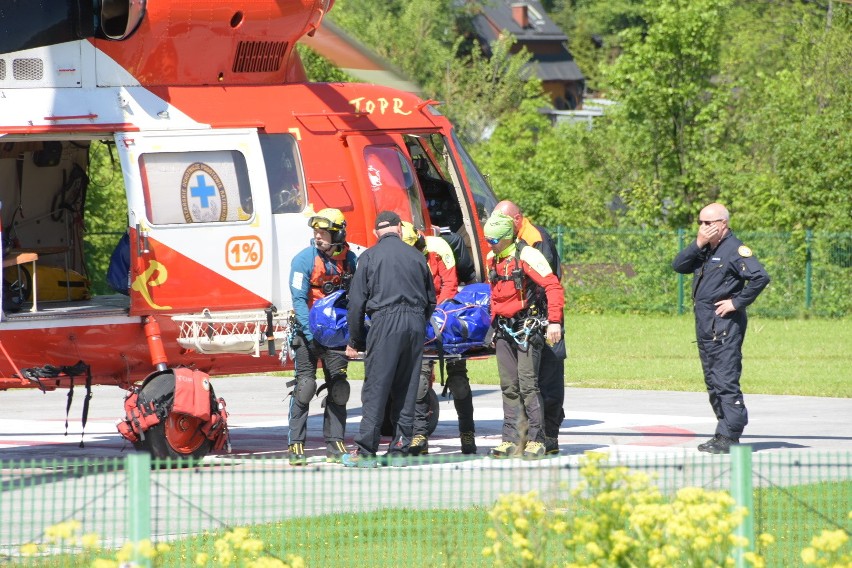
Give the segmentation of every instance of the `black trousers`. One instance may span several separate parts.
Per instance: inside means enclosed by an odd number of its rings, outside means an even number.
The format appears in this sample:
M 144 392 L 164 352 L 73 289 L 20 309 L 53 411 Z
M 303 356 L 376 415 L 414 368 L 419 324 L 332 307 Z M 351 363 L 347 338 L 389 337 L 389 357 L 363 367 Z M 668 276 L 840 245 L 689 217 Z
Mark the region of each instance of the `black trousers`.
M 316 380 L 318 361 L 322 361 L 322 369 L 325 382 L 347 378 L 348 361 L 342 352 L 327 350 L 315 342 L 308 342 L 302 335 L 293 341 L 295 373 L 296 382 L 302 379 Z M 335 404 L 330 395 L 330 389 L 327 389 L 323 425 L 323 436 L 327 442 L 343 441 L 347 414 L 346 406 Z M 306 438 L 309 404 L 302 404 L 293 395 L 290 400 L 289 415 L 289 428 L 288 443 L 304 442 Z
M 372 314 L 365 358 L 365 379 L 361 393 L 362 417 L 359 430 L 354 439 L 360 453 L 368 455 L 376 455 L 381 437 L 381 428 L 389 395 L 393 397 L 390 416 L 395 429 L 390 451 L 406 453 L 411 442 L 421 362 L 425 337 L 426 319 L 422 311 L 405 307 L 392 307 Z
M 732 326 L 726 336 L 719 339 L 698 339 L 697 344 L 710 404 L 717 419 L 716 433 L 738 441 L 748 421 L 748 415 L 740 385 L 740 379 L 742 371 L 742 347 L 745 329 Z
M 447 386 L 452 395 L 455 408 L 457 412 L 460 433 L 469 432 L 475 432 L 473 413 L 472 394 L 468 377 L 466 360 L 448 360 L 445 365 L 447 374 Z M 422 363 L 418 388 L 413 434 L 427 435 L 427 425 L 429 409 L 428 395 L 435 362 L 430 360 Z
M 558 343 L 552 346 L 545 344 L 542 349 L 539 373 L 539 387 L 543 402 L 544 426 L 545 437 L 557 438 L 565 415 L 564 410 L 565 388 L 565 348 L 564 337 Z

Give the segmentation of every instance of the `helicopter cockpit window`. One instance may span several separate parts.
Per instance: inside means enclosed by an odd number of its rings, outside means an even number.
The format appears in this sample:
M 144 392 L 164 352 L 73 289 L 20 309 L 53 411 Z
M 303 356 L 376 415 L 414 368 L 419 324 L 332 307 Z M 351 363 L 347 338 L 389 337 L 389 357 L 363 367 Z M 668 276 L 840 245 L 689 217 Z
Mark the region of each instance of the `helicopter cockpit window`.
M 260 134 L 259 138 L 263 154 L 269 186 L 272 213 L 294 213 L 303 211 L 306 201 L 305 186 L 302 173 L 301 162 L 295 138 L 290 134 Z
M 395 211 L 406 221 L 410 215 L 412 224 L 418 227 L 424 227 L 424 219 L 420 195 L 415 179 L 415 175 L 405 155 L 396 146 L 367 146 L 364 151 L 368 180 L 371 188 L 376 212 L 386 210 Z
M 139 160 L 146 200 L 147 218 L 155 225 L 245 221 L 253 216 L 253 207 L 246 160 L 242 153 L 232 150 L 214 151 L 146 153 L 141 155 Z

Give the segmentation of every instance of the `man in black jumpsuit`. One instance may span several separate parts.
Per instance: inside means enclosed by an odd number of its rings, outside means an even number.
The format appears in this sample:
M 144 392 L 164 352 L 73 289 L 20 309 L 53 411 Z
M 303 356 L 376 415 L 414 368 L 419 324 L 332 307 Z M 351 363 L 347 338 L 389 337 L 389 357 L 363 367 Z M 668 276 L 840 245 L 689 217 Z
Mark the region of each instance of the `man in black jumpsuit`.
M 699 451 L 717 454 L 729 453 L 731 444 L 737 444 L 749 419 L 740 386 L 742 366 L 742 347 L 747 325 L 746 307 L 751 304 L 768 284 L 770 279 L 763 266 L 753 255 L 752 251 L 733 235 L 728 225 L 729 213 L 723 205 L 714 202 L 701 210 L 699 217 L 699 230 L 696 240 L 678 253 L 672 264 L 674 271 L 685 274 L 695 273 L 692 287 L 696 327 L 697 343 L 710 403 L 718 421 L 714 437 L 698 446 Z
M 347 315 L 350 338 L 345 354 L 352 359 L 365 350 L 365 380 L 362 389 L 362 418 L 358 434 L 354 438 L 356 449 L 342 458 L 343 465 L 350 467 L 375 467 L 385 408 L 390 394 L 392 398 L 391 419 L 396 427 L 389 451 L 390 457 L 407 455 L 411 440 L 426 325 L 436 305 L 436 297 L 431 274 L 423 254 L 401 240 L 401 219 L 395 212 L 383 211 L 376 217 L 375 230 L 378 242 L 359 257 L 358 266 L 350 288 Z M 365 325 L 365 315 L 370 317 L 369 335 Z

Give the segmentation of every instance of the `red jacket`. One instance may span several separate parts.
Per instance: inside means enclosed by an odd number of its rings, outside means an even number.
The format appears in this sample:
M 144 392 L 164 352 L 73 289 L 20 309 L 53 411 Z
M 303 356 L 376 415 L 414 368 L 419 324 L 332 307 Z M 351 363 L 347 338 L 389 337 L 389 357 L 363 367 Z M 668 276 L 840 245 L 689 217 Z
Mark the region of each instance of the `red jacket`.
M 458 290 L 458 280 L 454 256 L 451 248 L 442 237 L 425 237 L 426 243 L 425 252 L 428 266 L 432 275 L 438 303 L 455 296 Z
M 532 246 L 522 246 L 518 255 L 516 243 L 502 251 L 499 258 L 489 253 L 491 292 L 491 310 L 492 320 L 498 316 L 511 317 L 528 308 L 535 300 L 539 289 L 543 290 L 547 303 L 547 319 L 549 323 L 563 323 L 564 293 L 560 280 L 553 273 L 543 254 Z M 513 277 L 513 272 L 519 265 L 522 272 L 521 279 L 522 285 L 520 290 L 517 289 Z

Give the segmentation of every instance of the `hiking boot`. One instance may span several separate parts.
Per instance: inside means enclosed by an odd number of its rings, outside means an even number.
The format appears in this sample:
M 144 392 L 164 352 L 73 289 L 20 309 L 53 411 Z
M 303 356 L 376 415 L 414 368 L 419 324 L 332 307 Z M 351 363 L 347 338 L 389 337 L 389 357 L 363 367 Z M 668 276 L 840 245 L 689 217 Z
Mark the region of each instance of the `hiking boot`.
M 516 454 L 517 446 L 515 443 L 504 441 L 494 448 L 490 449 L 489 456 L 493 458 L 502 459 L 513 457 Z
M 697 449 L 702 452 L 707 452 L 709 447 L 717 441 L 720 435 L 716 433 L 712 438 L 698 445 Z
M 381 464 L 392 467 L 405 467 L 408 463 L 409 455 L 406 455 L 403 451 L 394 450 L 386 453 L 380 460 Z
M 329 463 L 340 463 L 343 455 L 347 453 L 346 447 L 342 441 L 327 441 L 326 460 Z
M 375 455 L 361 454 L 357 448 L 351 452 L 343 454 L 341 458 L 341 462 L 345 467 L 364 468 L 377 468 L 379 465 L 378 459 Z
M 545 437 L 545 443 L 544 443 L 546 455 L 558 455 L 560 452 L 559 442 L 557 437 Z
M 475 432 L 460 432 L 461 444 L 461 453 L 466 455 L 477 454 L 477 447 L 475 443 Z
M 288 446 L 289 458 L 289 464 L 293 466 L 301 466 L 307 464 L 307 460 L 304 449 L 304 442 L 296 442 Z
M 526 460 L 535 460 L 542 459 L 545 455 L 545 445 L 540 442 L 528 442 L 525 447 L 523 453 L 522 458 Z
M 739 440 L 726 437 L 722 435 L 718 435 L 716 440 L 706 447 L 705 452 L 715 454 L 729 454 L 732 445 L 739 444 Z
M 413 438 L 410 444 L 408 452 L 410 456 L 424 455 L 428 454 L 428 439 L 425 435 L 417 434 Z

